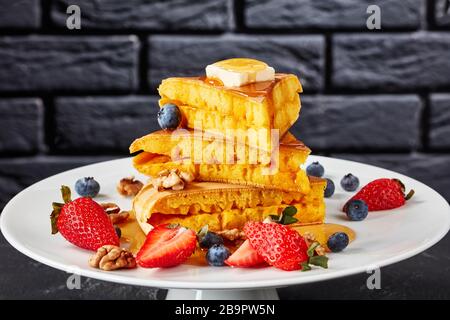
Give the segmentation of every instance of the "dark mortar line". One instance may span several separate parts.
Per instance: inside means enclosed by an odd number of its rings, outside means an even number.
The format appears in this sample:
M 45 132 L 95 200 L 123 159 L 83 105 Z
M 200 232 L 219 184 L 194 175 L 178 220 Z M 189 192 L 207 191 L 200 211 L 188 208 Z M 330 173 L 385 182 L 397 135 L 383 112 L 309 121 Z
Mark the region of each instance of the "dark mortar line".
M 437 27 L 436 26 L 434 14 L 434 9 L 436 5 L 436 1 L 434 0 L 427 0 L 429 1 L 425 1 L 424 7 L 425 13 L 422 20 L 423 20 L 424 24 L 422 27 L 423 30 L 435 30 L 433 29 Z
M 22 29 L 6 28 L 0 29 L 2 33 L 1 36 L 66 36 L 70 37 L 83 36 L 92 37 L 99 36 L 124 36 L 135 35 L 139 37 L 164 36 L 190 36 L 194 37 L 209 36 L 215 36 L 219 37 L 224 35 L 249 36 L 261 37 L 274 35 L 279 36 L 305 36 L 309 35 L 314 36 L 324 36 L 325 34 L 338 35 L 364 35 L 369 36 L 373 34 L 399 35 L 404 34 L 412 34 L 424 31 L 428 32 L 445 34 L 449 32 L 449 27 L 445 27 L 433 26 L 433 29 L 383 29 L 379 30 L 353 29 L 337 29 L 333 30 L 323 29 L 257 29 L 238 28 L 229 33 L 229 30 L 222 30 L 218 31 L 210 30 L 175 30 L 171 31 L 165 30 L 120 29 L 93 29 L 67 30 L 61 27 L 51 26 L 52 27 L 45 26 L 40 29 Z
M 232 3 L 233 8 L 232 13 L 234 17 L 234 32 L 240 31 L 245 29 L 245 14 L 244 16 L 245 6 L 244 1 L 238 0 L 230 0 Z
M 125 149 L 121 151 L 120 150 L 106 149 L 100 146 L 94 150 L 84 150 L 75 148 L 71 148 L 70 150 L 59 149 L 57 146 L 53 146 L 48 152 L 42 155 L 46 156 L 57 157 L 73 157 L 78 156 L 83 157 L 83 156 L 87 157 L 91 156 L 112 157 L 129 157 L 130 155 Z M 130 141 L 130 145 L 131 143 L 133 141 Z
M 309 145 L 307 141 L 302 141 L 312 150 L 312 154 L 323 153 L 330 153 L 334 154 L 339 153 L 364 154 L 371 154 L 369 155 L 378 154 L 391 154 L 389 155 L 398 154 L 411 154 L 417 151 L 407 146 L 403 147 L 396 147 L 388 148 L 390 147 L 382 148 L 374 148 L 369 146 L 353 147 L 344 147 L 339 149 L 333 148 L 322 148 L 316 147 Z
M 13 152 L 5 153 L 0 153 L 0 165 L 2 161 L 39 160 L 84 160 L 89 158 L 93 159 L 120 158 L 131 157 L 131 155 L 126 153 L 111 153 L 109 150 L 106 154 L 102 151 L 101 155 L 97 152 L 67 153 L 56 152 L 45 154 L 30 154 Z M 389 156 L 393 155 L 402 156 L 424 155 L 433 156 L 450 156 L 450 149 L 438 149 L 425 151 L 418 151 L 378 150 L 371 150 L 357 151 L 349 149 L 344 149 L 340 150 L 336 149 L 319 150 L 314 149 L 311 155 L 351 155 L 362 156 L 366 155 L 369 156 Z
M 55 154 L 57 155 L 47 154 L 25 154 L 11 153 L 7 154 L 0 154 L 0 165 L 5 161 L 16 161 L 37 160 L 41 160 L 45 162 L 47 160 L 54 160 L 58 161 L 60 160 L 65 161 L 69 160 L 73 161 L 80 160 L 92 159 L 94 160 L 98 159 L 100 160 L 110 158 L 114 158 L 118 159 L 123 156 L 119 154 L 108 153 L 99 155 L 100 154 L 81 154 L 67 155 L 63 155 Z
M 332 54 L 333 52 L 332 35 L 328 33 L 326 34 L 325 35 L 325 46 L 324 51 L 325 49 L 324 59 L 325 57 L 324 66 L 324 92 L 327 93 L 331 91 L 332 87 L 333 62 L 333 58 Z
M 121 90 L 115 89 L 101 90 L 103 89 L 95 90 L 58 90 L 47 91 L 49 90 L 37 90 L 15 91 L 8 91 L 0 92 L 0 98 L 9 98 L 32 97 L 44 96 L 53 97 L 68 97 L 75 96 L 73 97 L 94 96 L 132 96 L 136 95 L 136 91 L 132 90 Z
M 153 30 L 131 29 L 94 29 L 96 28 L 73 30 L 69 30 L 59 26 L 42 26 L 40 29 L 36 29 L 1 28 L 0 31 L 2 32 L 1 36 L 28 36 L 30 35 L 41 36 L 116 36 L 136 35 L 139 36 L 161 35 L 174 36 L 219 36 L 225 34 L 226 30 L 215 31 L 213 30 L 176 30 L 172 31 L 164 30 Z
M 41 28 L 35 31 L 42 32 L 51 32 L 52 28 L 55 28 L 52 24 L 51 13 L 51 0 L 42 0 L 40 1 L 41 7 Z
M 140 46 L 138 57 L 138 88 L 137 93 L 143 94 L 152 91 L 150 87 L 148 75 L 149 67 L 149 44 L 146 37 L 142 36 L 139 36 Z
M 44 107 L 44 126 L 43 131 L 44 139 L 44 150 L 42 150 L 42 154 L 47 154 L 52 149 L 54 145 L 55 131 L 56 122 L 55 121 L 55 108 L 54 97 L 46 95 L 41 95 L 40 98 L 42 99 Z
M 420 129 L 419 134 L 420 148 L 418 148 L 419 153 L 420 152 L 427 152 L 429 148 L 429 135 L 431 127 L 430 126 L 430 120 L 431 112 L 430 103 L 430 99 L 429 95 L 427 95 L 421 94 L 420 97 L 422 101 L 423 105 L 423 109 L 421 111 L 419 123 Z
M 391 34 L 397 34 L 413 33 L 418 32 L 423 30 L 420 27 L 416 28 L 383 28 L 379 30 L 369 30 L 365 27 L 361 29 L 353 28 L 336 28 L 332 29 L 322 28 L 279 28 L 275 29 L 267 28 L 252 28 L 244 27 L 234 33 L 238 34 L 259 35 L 323 35 L 327 33 L 334 34 L 351 34 L 368 35 L 376 33 L 377 34 L 384 34 L 382 33 Z
M 84 91 L 52 91 L 51 93 L 47 93 L 44 91 L 26 91 L 0 92 L 0 99 L 9 99 L 32 98 L 49 97 L 53 98 L 66 97 L 80 98 L 87 97 L 147 97 L 158 96 L 157 89 L 149 88 L 144 90 L 141 89 L 134 92 L 124 92 L 112 90 Z M 304 91 L 301 95 L 302 97 L 331 96 L 361 96 L 365 97 L 378 96 L 405 96 L 403 95 L 416 96 L 438 94 L 450 94 L 450 90 L 444 91 L 441 90 L 437 91 L 408 91 L 388 92 L 384 91 L 356 90 L 332 89 L 328 88 L 325 92 L 317 91 Z
M 425 94 L 444 93 L 449 92 L 450 88 L 449 86 L 445 86 L 435 87 L 431 89 L 422 88 L 394 89 L 390 90 L 377 87 L 369 87 L 360 89 L 352 88 L 342 88 L 334 86 L 332 82 L 328 89 L 327 94 L 332 95 L 381 95 L 385 94 L 388 95 L 417 94 Z

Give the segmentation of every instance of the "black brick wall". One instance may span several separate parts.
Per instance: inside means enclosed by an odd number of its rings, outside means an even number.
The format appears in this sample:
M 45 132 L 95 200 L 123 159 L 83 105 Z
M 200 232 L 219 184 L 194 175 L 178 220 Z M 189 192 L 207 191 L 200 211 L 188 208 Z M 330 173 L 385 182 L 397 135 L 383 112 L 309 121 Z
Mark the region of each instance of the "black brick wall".
M 278 70 L 298 74 L 304 86 L 303 107 L 300 121 L 291 129 L 317 153 L 367 162 L 408 174 L 432 186 L 450 201 L 450 13 L 445 12 L 446 0 L 229 0 L 176 1 L 133 0 L 0 0 L 0 209 L 17 192 L 34 182 L 57 172 L 88 163 L 127 155 L 127 147 L 133 138 L 156 129 L 156 88 L 163 77 L 203 73 L 205 64 L 233 56 L 249 56 L 265 60 Z M 91 280 L 86 282 L 87 291 L 77 294 L 64 289 L 65 276 L 16 254 L 0 236 L 0 249 L 12 257 L 0 266 L 0 272 L 10 277 L 0 277 L 0 288 L 6 288 L 21 277 L 14 273 L 14 265 L 33 266 L 39 272 L 59 280 L 40 281 L 29 290 L 1 289 L 0 297 L 95 297 L 100 290 L 107 291 L 101 298 L 155 297 L 153 291 L 106 284 Z M 403 292 L 369 294 L 356 285 L 354 291 L 347 285 L 333 297 L 405 297 Z M 82 30 L 69 30 L 65 27 L 66 9 L 70 3 L 81 6 Z M 366 28 L 367 6 L 372 4 L 381 6 L 382 31 L 371 31 Z M 407 297 L 423 297 L 436 291 L 412 291 Z M 281 297 L 303 297 L 300 293 L 282 289 Z M 400 274 L 398 282 L 407 283 L 409 278 Z M 419 256 L 414 263 L 424 263 Z M 32 276 L 22 281 L 32 283 Z M 326 284 L 318 287 L 326 290 Z

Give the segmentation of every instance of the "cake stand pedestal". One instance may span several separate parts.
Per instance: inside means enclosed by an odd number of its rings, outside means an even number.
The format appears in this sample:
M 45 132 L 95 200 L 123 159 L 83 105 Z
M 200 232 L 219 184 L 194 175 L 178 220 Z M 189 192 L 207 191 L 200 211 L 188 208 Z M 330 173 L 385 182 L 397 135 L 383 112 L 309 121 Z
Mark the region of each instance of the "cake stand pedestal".
M 269 289 L 247 290 L 196 290 L 174 289 L 169 289 L 165 300 L 279 300 L 277 292 L 275 288 L 267 288 Z

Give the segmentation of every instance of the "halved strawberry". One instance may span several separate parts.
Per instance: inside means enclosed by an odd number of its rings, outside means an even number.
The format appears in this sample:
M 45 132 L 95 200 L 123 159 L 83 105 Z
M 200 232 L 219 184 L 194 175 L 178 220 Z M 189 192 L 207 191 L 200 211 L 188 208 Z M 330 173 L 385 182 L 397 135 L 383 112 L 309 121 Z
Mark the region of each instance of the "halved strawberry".
M 145 242 L 139 251 L 136 258 L 138 264 L 142 267 L 152 268 L 161 267 L 171 267 L 176 266 L 186 261 L 188 257 L 192 255 L 196 247 L 196 233 L 192 230 L 176 225 L 163 224 L 156 227 L 148 233 L 147 237 Z
M 307 252 L 308 247 L 302 236 L 294 230 L 286 226 L 275 223 L 251 222 L 247 222 L 244 227 L 244 231 L 251 245 L 257 252 L 268 264 L 283 270 L 289 271 L 302 269 L 302 263 L 307 262 L 309 257 Z
M 265 262 L 263 258 L 259 256 L 257 252 L 251 245 L 249 240 L 247 240 L 224 262 L 228 265 L 234 267 L 252 267 L 260 265 Z

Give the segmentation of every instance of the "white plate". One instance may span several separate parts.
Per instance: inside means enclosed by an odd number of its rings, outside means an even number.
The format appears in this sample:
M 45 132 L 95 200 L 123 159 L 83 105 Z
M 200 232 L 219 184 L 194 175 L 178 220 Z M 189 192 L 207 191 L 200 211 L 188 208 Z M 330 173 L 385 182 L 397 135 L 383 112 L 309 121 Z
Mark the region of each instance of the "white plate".
M 132 168 L 130 158 L 89 165 L 59 174 L 37 183 L 21 192 L 8 203 L 1 216 L 1 228 L 5 237 L 15 248 L 33 259 L 52 267 L 70 272 L 76 271 L 84 276 L 126 284 L 167 288 L 190 289 L 246 289 L 278 287 L 332 279 L 358 273 L 404 260 L 425 250 L 440 240 L 448 232 L 450 224 L 450 211 L 448 203 L 437 193 L 426 185 L 403 175 L 376 167 L 354 162 L 323 157 L 311 156 L 307 162 L 318 160 L 323 164 L 326 170 L 326 176 L 334 180 L 336 187 L 336 193 L 331 199 L 327 199 L 327 222 L 343 224 L 355 230 L 357 238 L 344 252 L 330 255 L 329 269 L 317 269 L 307 272 L 286 272 L 272 268 L 250 269 L 208 267 L 184 265 L 167 269 L 147 269 L 141 268 L 108 272 L 90 268 L 87 263 L 91 252 L 80 249 L 65 241 L 60 235 L 52 236 L 50 232 L 50 222 L 51 202 L 60 199 L 59 187 L 63 184 L 73 186 L 78 177 L 93 176 L 100 182 L 102 195 L 99 201 L 113 201 L 123 208 L 130 208 L 130 201 L 118 195 L 114 187 L 121 178 L 134 174 L 140 177 Z M 350 172 L 359 177 L 362 185 L 376 178 L 385 177 L 400 178 L 408 189 L 413 188 L 416 192 L 415 196 L 402 208 L 389 211 L 370 213 L 368 218 L 361 222 L 350 222 L 340 210 L 343 204 L 352 194 L 341 190 L 339 183 L 342 176 Z

